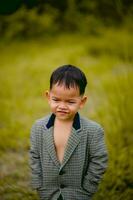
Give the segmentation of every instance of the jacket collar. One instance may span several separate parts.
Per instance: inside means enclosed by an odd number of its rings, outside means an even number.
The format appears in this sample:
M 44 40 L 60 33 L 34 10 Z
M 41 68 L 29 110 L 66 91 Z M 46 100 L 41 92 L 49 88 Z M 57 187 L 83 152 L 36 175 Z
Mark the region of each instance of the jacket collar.
M 80 129 L 81 125 L 80 127 L 80 117 L 78 111 L 75 115 L 73 123 L 73 128 L 76 130 Z M 56 115 L 52 113 L 46 125 L 46 126 L 48 129 L 54 125 L 55 116 Z

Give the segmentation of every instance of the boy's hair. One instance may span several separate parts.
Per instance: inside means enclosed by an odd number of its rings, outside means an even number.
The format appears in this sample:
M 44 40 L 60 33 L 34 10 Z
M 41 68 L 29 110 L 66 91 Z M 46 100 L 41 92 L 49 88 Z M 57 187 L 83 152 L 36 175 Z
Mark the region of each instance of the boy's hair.
M 68 64 L 70 65 L 64 65 L 59 67 L 54 71 L 53 72 L 51 75 L 50 80 L 50 89 L 52 89 L 52 86 L 55 84 L 61 85 L 64 84 L 66 88 L 74 87 L 78 87 L 80 92 L 80 95 L 83 95 L 84 94 L 87 83 L 87 80 L 85 75 L 78 67 Z

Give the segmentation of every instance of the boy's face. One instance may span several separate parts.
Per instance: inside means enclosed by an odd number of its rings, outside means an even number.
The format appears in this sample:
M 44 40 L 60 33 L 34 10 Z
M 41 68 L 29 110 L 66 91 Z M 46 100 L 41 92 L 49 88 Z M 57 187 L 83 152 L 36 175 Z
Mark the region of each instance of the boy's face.
M 87 97 L 85 96 L 81 96 L 78 87 L 73 87 L 67 88 L 63 85 L 61 85 L 55 84 L 50 91 L 47 91 L 46 94 L 51 110 L 56 116 L 59 120 L 67 121 L 69 120 L 73 120 L 73 119 L 75 115 L 78 111 L 80 109 L 83 107 L 87 99 Z

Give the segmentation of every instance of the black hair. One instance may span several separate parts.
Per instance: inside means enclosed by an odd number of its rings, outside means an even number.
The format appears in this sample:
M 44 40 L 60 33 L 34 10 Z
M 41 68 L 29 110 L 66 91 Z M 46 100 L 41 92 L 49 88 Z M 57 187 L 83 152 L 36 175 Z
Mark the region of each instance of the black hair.
M 52 74 L 51 73 L 50 82 L 50 89 L 52 89 L 52 87 L 54 84 L 58 84 L 59 85 L 64 84 L 66 88 L 74 87 L 78 87 L 80 92 L 80 95 L 84 94 L 87 83 L 87 80 L 85 75 L 84 72 L 82 72 L 78 67 L 68 64 L 70 65 L 65 65 L 61 66 L 54 70 Z

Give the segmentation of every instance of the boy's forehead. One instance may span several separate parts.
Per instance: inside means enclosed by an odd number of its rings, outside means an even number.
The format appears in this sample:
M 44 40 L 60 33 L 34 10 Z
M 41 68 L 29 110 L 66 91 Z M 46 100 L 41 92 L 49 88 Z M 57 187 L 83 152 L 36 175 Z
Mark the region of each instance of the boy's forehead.
M 51 91 L 54 87 L 54 89 L 58 89 L 71 90 L 79 91 L 79 87 L 75 84 L 76 85 L 70 85 L 69 87 L 62 83 L 57 83 L 52 85 L 52 88 Z
M 67 85 L 64 84 L 54 84 L 51 89 L 51 92 L 54 94 L 59 95 L 63 95 L 67 96 L 65 95 L 72 96 L 80 96 L 80 92 L 78 87 L 76 85 L 74 86 L 70 86 L 69 88 L 65 86 Z

